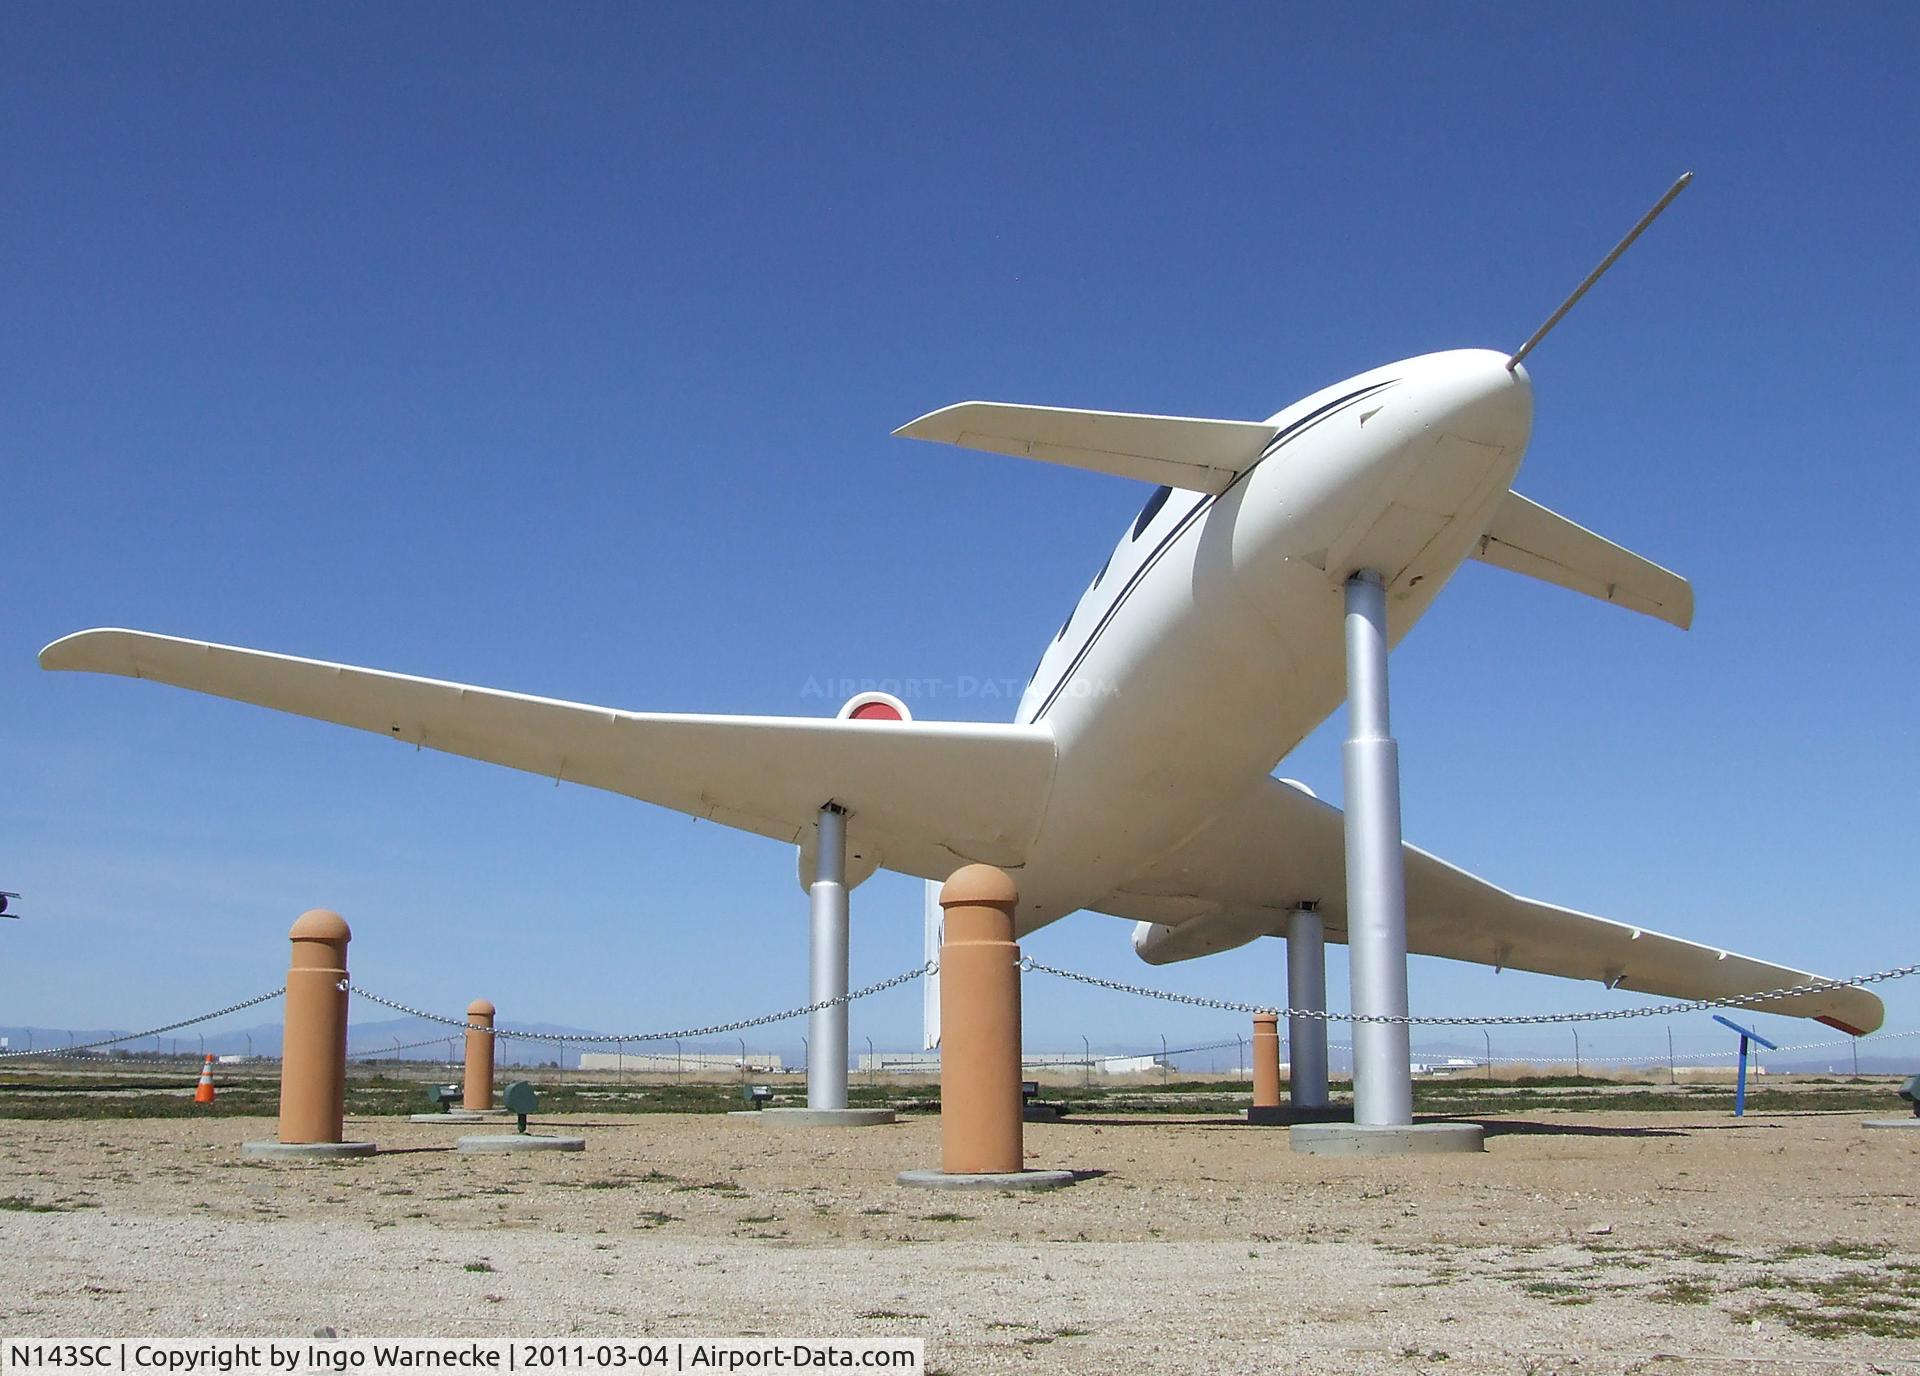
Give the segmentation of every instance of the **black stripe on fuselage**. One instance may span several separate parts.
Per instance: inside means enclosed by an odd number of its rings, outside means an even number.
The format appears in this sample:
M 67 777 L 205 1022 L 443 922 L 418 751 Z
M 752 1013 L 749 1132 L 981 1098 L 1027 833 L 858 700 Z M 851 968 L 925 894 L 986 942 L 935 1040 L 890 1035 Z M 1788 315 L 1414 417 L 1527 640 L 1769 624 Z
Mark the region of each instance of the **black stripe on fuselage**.
M 1155 547 L 1123 587 L 1072 658 L 1066 670 L 1030 720 L 1036 722 L 1042 719 L 1077 672 L 1085 658 L 1135 588 L 1169 548 L 1220 497 L 1231 491 L 1277 450 L 1308 429 L 1342 409 L 1397 383 L 1398 379 L 1391 379 L 1358 390 L 1329 402 L 1284 428 L 1253 463 L 1243 470 L 1221 494 L 1204 494 Z
M 1258 460 L 1239 476 L 1243 477 L 1277 449 L 1307 428 L 1330 415 L 1334 410 L 1396 384 L 1399 379 L 1390 379 L 1358 390 L 1327 403 L 1283 429 L 1262 453 Z

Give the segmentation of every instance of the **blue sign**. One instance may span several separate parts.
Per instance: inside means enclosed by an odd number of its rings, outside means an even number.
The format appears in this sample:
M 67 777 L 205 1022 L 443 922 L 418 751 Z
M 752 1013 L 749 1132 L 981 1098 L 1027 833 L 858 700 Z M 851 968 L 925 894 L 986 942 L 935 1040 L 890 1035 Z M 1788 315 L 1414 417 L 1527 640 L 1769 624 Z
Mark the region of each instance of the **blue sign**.
M 1769 1050 L 1774 1050 L 1778 1049 L 1776 1045 L 1758 1033 L 1733 1022 L 1728 1018 L 1715 1014 L 1714 1020 L 1736 1032 L 1744 1039 L 1748 1039 Z
M 1736 1086 L 1735 1117 L 1744 1116 L 1749 1048 L 1749 1043 L 1754 1042 L 1770 1050 L 1778 1049 L 1776 1045 L 1759 1034 L 1715 1013 L 1714 1020 L 1739 1034 L 1738 1068 Z

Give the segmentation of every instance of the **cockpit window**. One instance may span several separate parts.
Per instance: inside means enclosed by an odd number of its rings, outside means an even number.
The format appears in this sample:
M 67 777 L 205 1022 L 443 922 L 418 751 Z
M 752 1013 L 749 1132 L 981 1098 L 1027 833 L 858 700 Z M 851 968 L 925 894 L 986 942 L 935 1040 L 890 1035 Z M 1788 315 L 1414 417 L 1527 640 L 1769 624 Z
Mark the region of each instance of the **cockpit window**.
M 1112 560 L 1112 555 L 1110 554 L 1097 573 L 1090 586 L 1089 591 L 1097 589 L 1109 568 Z
M 1135 521 L 1129 538 L 1137 540 L 1171 495 L 1171 486 L 1160 486 L 1150 496 Z

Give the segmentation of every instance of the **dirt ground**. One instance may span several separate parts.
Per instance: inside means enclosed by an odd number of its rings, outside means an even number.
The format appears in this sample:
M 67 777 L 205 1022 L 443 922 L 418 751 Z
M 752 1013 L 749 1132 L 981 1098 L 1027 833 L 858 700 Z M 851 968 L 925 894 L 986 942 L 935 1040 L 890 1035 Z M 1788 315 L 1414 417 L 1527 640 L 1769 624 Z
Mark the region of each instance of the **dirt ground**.
M 923 1336 L 931 1370 L 949 1372 L 1686 1372 L 1920 1371 L 1920 1132 L 1865 1131 L 1857 1114 L 1645 1115 L 1534 1113 L 1488 1122 L 1484 1156 L 1355 1160 L 1292 1155 L 1284 1133 L 1218 1118 L 1082 1117 L 1027 1127 L 1029 1164 L 1082 1171 L 1075 1187 L 1041 1195 L 922 1192 L 894 1184 L 897 1170 L 939 1164 L 937 1118 L 866 1130 L 778 1129 L 735 1116 L 587 1116 L 537 1125 L 587 1135 L 586 1153 L 466 1158 L 450 1148 L 461 1127 L 356 1119 L 347 1134 L 378 1141 L 379 1156 L 335 1165 L 243 1160 L 240 1143 L 274 1135 L 265 1119 L 0 1122 L 0 1332 L 12 1337 L 232 1335 L 303 1338 L 326 1326 L 345 1338 L 428 1336 Z

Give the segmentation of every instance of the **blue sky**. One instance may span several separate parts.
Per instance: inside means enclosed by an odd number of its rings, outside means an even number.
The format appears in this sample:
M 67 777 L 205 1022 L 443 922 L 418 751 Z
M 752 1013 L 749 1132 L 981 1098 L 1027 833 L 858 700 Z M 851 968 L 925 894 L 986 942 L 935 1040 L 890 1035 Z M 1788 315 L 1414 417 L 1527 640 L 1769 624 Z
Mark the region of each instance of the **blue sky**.
M 1372 365 L 1445 347 L 1516 345 L 1681 169 L 1697 183 L 1532 359 L 1537 422 L 1521 490 L 1694 578 L 1700 614 L 1690 635 L 1498 571 L 1469 567 L 1394 659 L 1409 838 L 1520 891 L 1834 974 L 1912 961 L 1917 860 L 1909 552 L 1916 494 L 1916 290 L 1912 7 L 730 6 L 414 6 L 9 6 L 0 17 L 0 111 L 10 183 L 0 222 L 0 449 L 7 519 L 0 639 L 0 886 L 27 892 L 30 919 L 0 933 L 0 1024 L 138 1026 L 272 987 L 295 913 L 326 904 L 354 923 L 354 974 L 368 987 L 449 1011 L 484 993 L 515 1019 L 623 1030 L 703 1022 L 802 1001 L 806 919 L 790 850 L 623 800 L 167 688 L 36 669 L 41 644 L 85 625 L 124 625 L 639 709 L 828 714 L 819 680 L 914 676 L 950 686 L 920 714 L 1004 720 L 1013 702 L 964 685 L 1020 681 L 1144 494 L 1127 482 L 891 439 L 891 428 L 965 397 L 1248 418 Z M 1165 971 L 1138 965 L 1121 922 L 1082 914 L 1029 941 L 1052 963 L 1237 998 L 1278 997 L 1283 955 L 1275 942 Z M 1026 998 L 1029 1043 L 1134 1045 L 1236 1030 L 1234 1021 L 1033 980 Z M 1416 1012 L 1521 1012 L 1623 1002 L 1595 987 L 1418 960 Z M 882 875 L 855 894 L 854 981 L 918 961 L 918 884 Z M 900 992 L 855 1011 L 855 1042 L 911 1043 L 919 999 Z M 1284 767 L 1338 798 L 1337 721 Z M 1593 1028 L 1588 1052 L 1653 1047 L 1661 1026 Z M 1920 1026 L 1920 989 L 1890 987 L 1889 1028 Z M 1826 1030 L 1760 1020 L 1792 1042 Z M 1675 1029 L 1718 1046 L 1703 1014 Z

